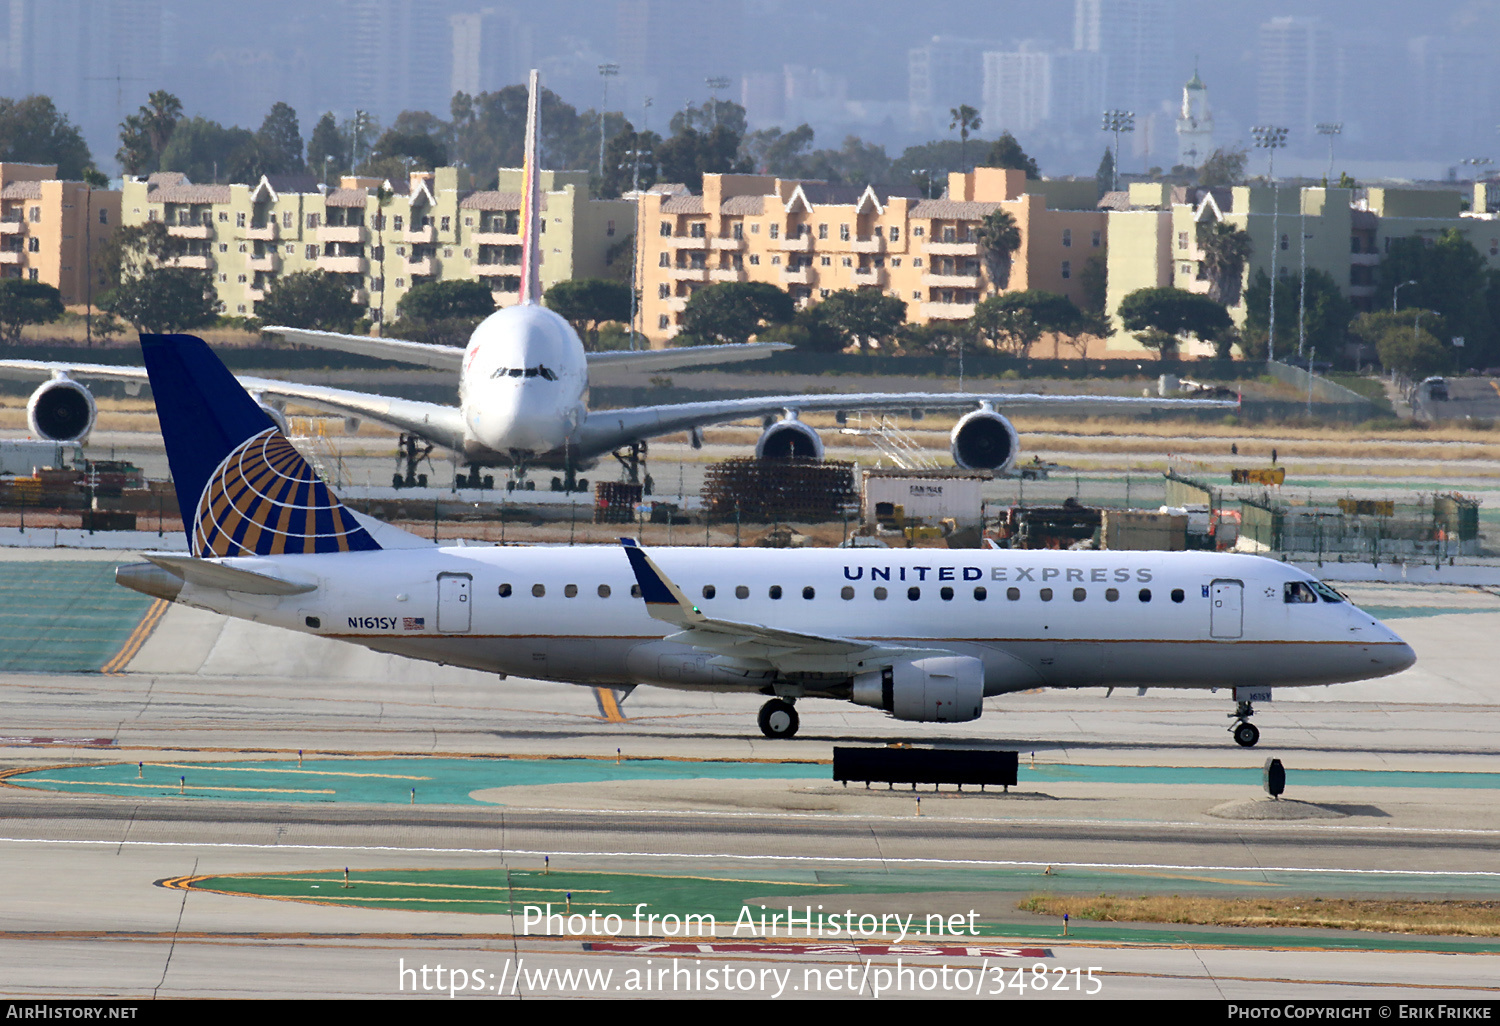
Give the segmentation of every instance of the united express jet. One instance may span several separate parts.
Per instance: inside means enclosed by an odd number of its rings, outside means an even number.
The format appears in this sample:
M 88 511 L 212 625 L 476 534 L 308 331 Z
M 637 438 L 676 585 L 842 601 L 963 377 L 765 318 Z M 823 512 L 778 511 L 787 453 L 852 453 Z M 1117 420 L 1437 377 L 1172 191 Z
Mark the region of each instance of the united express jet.
M 1385 676 L 1413 665 L 1414 653 L 1398 636 L 1331 588 L 1298 569 L 1258 556 L 1206 553 L 959 550 L 782 550 L 707 548 L 438 546 L 345 507 L 204 343 L 190 336 L 147 336 L 141 341 L 192 554 L 144 554 L 148 562 L 118 568 L 117 582 L 148 595 L 389 653 L 508 675 L 625 689 L 640 685 L 765 695 L 758 723 L 768 737 L 791 737 L 798 729 L 797 701 L 817 697 L 869 706 L 906 721 L 963 722 L 980 717 L 983 698 L 1038 687 L 1120 686 L 1233 689 L 1233 736 L 1244 747 L 1257 743 L 1252 704 L 1279 687 L 1329 684 Z

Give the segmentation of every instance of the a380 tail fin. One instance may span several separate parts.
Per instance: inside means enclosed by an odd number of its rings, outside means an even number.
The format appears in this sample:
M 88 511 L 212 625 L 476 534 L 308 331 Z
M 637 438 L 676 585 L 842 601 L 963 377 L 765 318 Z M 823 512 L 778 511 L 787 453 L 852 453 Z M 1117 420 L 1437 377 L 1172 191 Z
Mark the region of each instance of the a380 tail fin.
M 529 78 L 529 95 L 523 161 L 523 177 L 521 223 L 522 245 L 522 274 L 520 303 L 535 305 L 541 302 L 541 293 L 539 221 L 540 213 L 539 110 L 540 96 L 539 71 L 532 69 Z
M 186 335 L 141 335 L 143 354 L 192 555 L 202 557 L 267 555 L 371 550 L 380 548 L 201 339 Z

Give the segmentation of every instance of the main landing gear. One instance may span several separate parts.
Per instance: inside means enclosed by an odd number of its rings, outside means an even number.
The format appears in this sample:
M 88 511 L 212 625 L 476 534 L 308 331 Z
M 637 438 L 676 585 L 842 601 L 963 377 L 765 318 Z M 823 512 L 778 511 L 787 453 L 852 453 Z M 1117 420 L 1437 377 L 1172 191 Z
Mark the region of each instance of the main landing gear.
M 1235 713 L 1228 714 L 1230 718 L 1237 722 L 1230 729 L 1236 743 L 1243 747 L 1253 747 L 1257 744 L 1260 734 L 1258 730 L 1249 720 L 1253 713 L 1252 703 L 1248 701 L 1239 701 Z
M 392 487 L 397 489 L 427 486 L 428 479 L 426 474 L 417 474 L 416 470 L 419 463 L 430 456 L 434 446 L 416 435 L 403 433 L 399 435 L 397 455 L 398 466 L 403 460 L 405 464 L 405 474 L 397 473 L 393 475 Z
M 571 493 L 578 492 L 587 492 L 589 488 L 589 483 L 587 479 L 578 477 L 575 470 L 569 466 L 561 477 L 553 476 L 550 489 L 555 492 Z
M 791 701 L 777 698 L 766 702 L 760 710 L 758 720 L 761 731 L 767 738 L 780 739 L 791 738 L 796 734 L 800 724 L 800 719 Z
M 613 451 L 613 455 L 625 471 L 627 483 L 641 483 L 643 487 L 643 494 L 647 496 L 653 494 L 654 482 L 646 468 L 648 445 L 645 440 L 637 440 L 628 446 Z
M 467 474 L 456 474 L 454 484 L 455 489 L 469 488 L 474 489 L 494 489 L 494 475 L 481 474 L 481 468 L 477 465 L 470 463 Z

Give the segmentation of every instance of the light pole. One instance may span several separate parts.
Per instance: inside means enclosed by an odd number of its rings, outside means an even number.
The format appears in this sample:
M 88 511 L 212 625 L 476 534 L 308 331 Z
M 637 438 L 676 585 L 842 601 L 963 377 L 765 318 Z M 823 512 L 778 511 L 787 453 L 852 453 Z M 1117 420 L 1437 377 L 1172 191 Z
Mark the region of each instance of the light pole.
M 1332 184 L 1332 174 L 1334 163 L 1333 145 L 1335 137 L 1342 134 L 1343 123 L 1317 123 L 1316 128 L 1317 133 L 1328 138 L 1329 158 L 1328 172 L 1325 178 L 1325 182 Z
M 605 126 L 607 102 L 608 84 L 609 79 L 619 74 L 620 66 L 616 63 L 603 63 L 598 66 L 598 71 L 601 77 L 603 87 L 600 114 L 599 174 L 602 183 L 604 172 Z
M 1268 178 L 1273 194 L 1273 234 L 1269 310 L 1268 347 L 1268 362 L 1274 361 L 1275 317 L 1275 305 L 1277 274 L 1277 253 L 1280 247 L 1279 224 L 1279 196 L 1274 177 L 1274 153 L 1276 149 L 1285 147 L 1288 128 L 1262 125 L 1251 128 L 1256 147 L 1268 149 Z
M 711 101 L 711 128 L 717 128 L 717 110 L 718 106 L 717 95 L 718 91 L 727 89 L 730 85 L 730 78 L 722 76 L 712 76 L 704 80 L 710 91 Z
M 1393 314 L 1398 313 L 1398 298 L 1400 288 L 1410 285 L 1417 284 L 1417 280 L 1413 279 L 1397 284 L 1393 289 L 1393 301 L 1392 310 Z
M 1300 245 L 1299 294 L 1298 329 L 1298 356 L 1300 360 L 1303 356 L 1305 341 L 1306 281 L 1306 243 L 1308 235 L 1305 229 L 1305 187 L 1299 187 L 1299 232 L 1301 237 Z M 1311 372 L 1310 361 L 1307 370 Z
M 1115 150 L 1112 187 L 1112 191 L 1118 191 L 1120 152 L 1119 136 L 1121 132 L 1134 132 L 1134 112 L 1116 109 L 1103 111 L 1102 130 L 1114 132 L 1114 146 Z

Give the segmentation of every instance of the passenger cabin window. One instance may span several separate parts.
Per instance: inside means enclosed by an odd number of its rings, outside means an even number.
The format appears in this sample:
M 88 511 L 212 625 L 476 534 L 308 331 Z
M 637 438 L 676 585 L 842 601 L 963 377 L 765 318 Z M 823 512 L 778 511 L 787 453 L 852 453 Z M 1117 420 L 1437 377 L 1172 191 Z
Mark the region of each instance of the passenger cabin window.
M 597 589 L 597 593 L 600 598 L 606 598 L 610 597 L 611 589 L 609 585 L 605 584 L 600 584 Z
M 1106 601 L 1113 602 L 1117 601 L 1119 597 L 1119 590 L 1114 588 L 1108 588 L 1105 593 Z
M 1008 601 L 1018 601 L 1020 598 L 1020 590 L 1014 586 L 1007 589 L 1006 596 Z
M 881 586 L 877 586 L 873 593 L 876 600 L 882 601 L 886 600 L 888 593 L 887 589 Z
M 742 585 L 735 587 L 735 596 L 739 599 L 747 599 L 749 596 L 749 587 Z
M 1073 591 L 1073 598 L 1075 602 L 1081 602 L 1086 600 L 1086 589 L 1082 588 L 1075 588 Z
M 641 598 L 641 592 L 639 584 L 632 584 L 630 590 L 631 597 L 637 599 Z
M 576 597 L 578 593 L 578 587 L 574 584 L 567 584 L 564 590 L 565 597 L 570 598 Z
M 702 595 L 704 599 L 713 599 L 716 594 L 716 589 L 714 585 L 705 585 L 702 589 Z
M 1142 603 L 1147 603 L 1151 601 L 1151 590 L 1147 588 L 1144 588 L 1139 590 L 1138 597 Z
M 802 590 L 802 597 L 806 600 L 812 600 L 815 596 L 815 589 L 811 586 L 805 586 Z
M 841 598 L 845 600 L 852 600 L 855 595 L 854 589 L 850 586 L 844 586 L 841 590 Z
M 976 601 L 985 601 L 987 598 L 987 589 L 983 586 L 975 586 L 973 596 Z
M 943 601 L 951 601 L 954 596 L 953 588 L 945 586 L 940 589 L 940 596 Z
M 914 586 L 908 588 L 908 599 L 912 601 L 916 601 L 920 599 L 921 591 L 919 587 Z
M 1049 602 L 1053 599 L 1053 591 L 1049 588 L 1043 588 L 1039 590 L 1039 596 L 1042 601 Z
M 769 597 L 774 600 L 779 600 L 782 596 L 782 588 L 778 585 L 774 585 L 769 587 Z
M 1175 603 L 1182 603 L 1185 598 L 1185 592 L 1181 589 L 1173 589 L 1170 594 L 1171 600 Z
M 539 583 L 532 586 L 532 593 L 534 597 L 544 597 L 545 593 L 545 586 Z
M 510 597 L 513 591 L 511 583 L 504 583 L 499 586 L 498 593 L 500 597 Z

